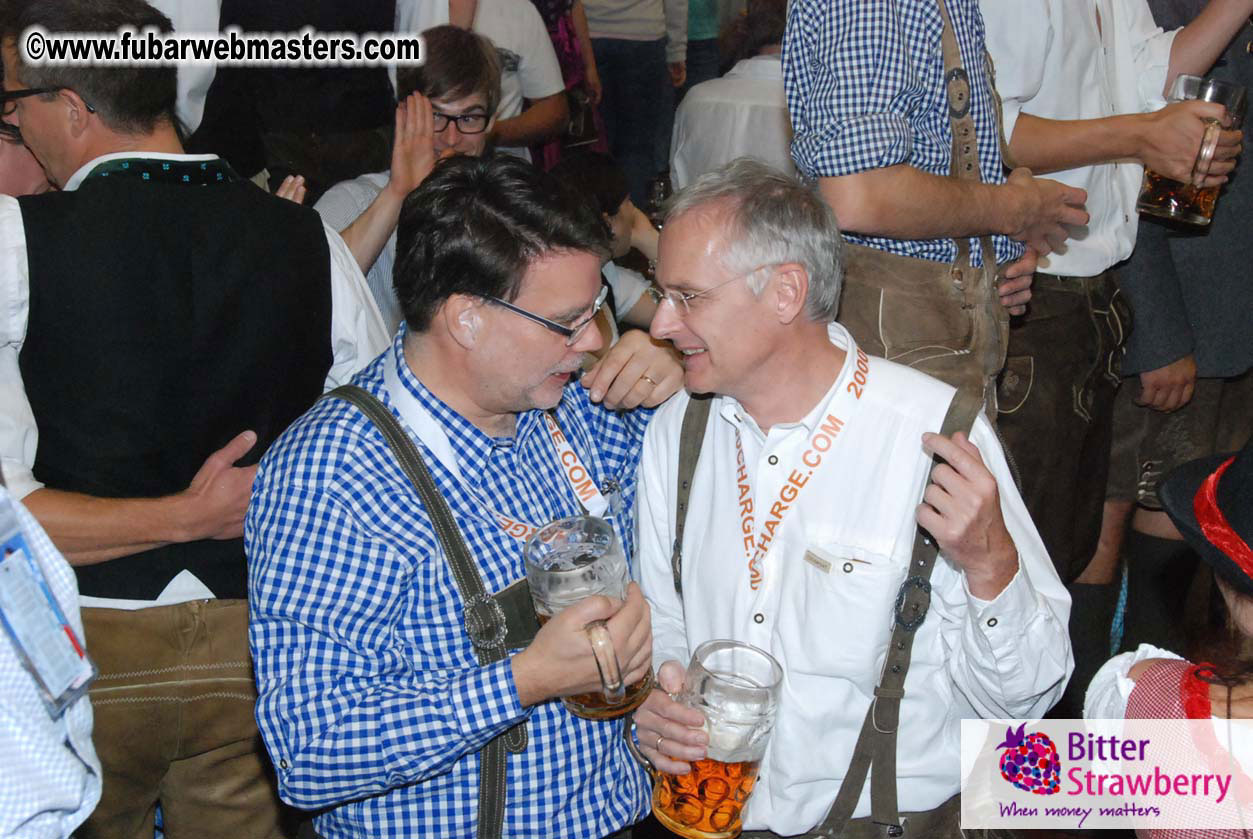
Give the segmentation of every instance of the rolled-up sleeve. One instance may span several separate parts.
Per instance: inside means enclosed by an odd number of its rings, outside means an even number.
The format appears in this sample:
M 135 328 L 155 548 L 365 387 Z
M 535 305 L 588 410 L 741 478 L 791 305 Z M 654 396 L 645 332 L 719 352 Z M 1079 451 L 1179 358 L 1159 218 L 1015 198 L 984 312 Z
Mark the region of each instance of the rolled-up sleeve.
M 1119 13 L 1122 18 L 1122 31 L 1128 32 L 1126 41 L 1130 47 L 1138 93 L 1141 101 L 1137 110 L 1145 112 L 1159 109 L 1166 104 L 1164 89 L 1169 71 L 1170 60 L 1174 39 L 1178 30 L 1164 31 L 1156 25 L 1148 4 L 1140 0 L 1125 0 L 1119 4 Z
M 985 25 L 986 47 L 995 67 L 995 86 L 1002 103 L 1003 132 L 1006 139 L 1011 139 L 1019 114 L 1024 111 L 1031 113 L 1030 103 L 1040 91 L 1045 79 L 1047 58 L 1054 44 L 1055 32 L 1051 3 L 1040 0 L 981 0 L 980 6 Z M 1029 27 L 1022 24 L 1027 20 L 1032 22 Z
M 807 177 L 834 177 L 902 163 L 911 155 L 913 133 L 907 118 L 917 81 L 903 41 L 905 33 L 893 23 L 893 4 L 833 4 L 825 0 L 794 0 L 789 9 L 783 52 L 785 88 L 793 129 L 792 155 L 799 171 Z

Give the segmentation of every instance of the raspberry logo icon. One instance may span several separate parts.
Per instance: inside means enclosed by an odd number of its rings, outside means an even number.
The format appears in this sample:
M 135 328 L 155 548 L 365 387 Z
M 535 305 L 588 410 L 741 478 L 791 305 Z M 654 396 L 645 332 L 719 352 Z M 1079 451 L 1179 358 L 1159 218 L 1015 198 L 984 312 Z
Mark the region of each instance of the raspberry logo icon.
M 1016 730 L 1007 727 L 1005 741 L 996 747 L 1004 749 L 999 762 L 1000 771 L 1003 778 L 1017 788 L 1036 794 L 1049 795 L 1058 793 L 1060 788 L 1060 764 L 1057 747 L 1046 734 L 1036 732 L 1025 734 L 1025 723 Z

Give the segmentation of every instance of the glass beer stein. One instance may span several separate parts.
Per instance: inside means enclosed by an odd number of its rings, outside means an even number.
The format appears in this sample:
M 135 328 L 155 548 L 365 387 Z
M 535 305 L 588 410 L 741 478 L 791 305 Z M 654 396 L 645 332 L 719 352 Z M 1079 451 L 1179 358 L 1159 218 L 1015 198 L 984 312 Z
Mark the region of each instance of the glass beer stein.
M 1179 182 L 1146 168 L 1137 205 L 1138 212 L 1197 225 L 1207 225 L 1211 222 L 1221 186 L 1201 188 L 1189 183 Z M 1177 76 L 1168 99 L 1170 103 L 1199 99 L 1224 105 L 1231 120 L 1231 128 L 1240 129 L 1246 107 L 1246 91 L 1244 87 L 1219 80 L 1201 78 L 1193 75 L 1182 74 Z M 1217 120 L 1207 120 L 1206 130 L 1193 167 L 1193 178 L 1202 178 L 1209 170 L 1222 126 Z
M 531 536 L 523 549 L 526 573 L 538 619 L 541 626 L 563 609 L 593 595 L 602 595 L 619 600 L 625 599 L 630 577 L 625 555 L 611 525 L 605 520 L 592 516 L 577 516 L 551 522 Z M 595 621 L 587 625 L 586 630 L 601 676 L 603 690 L 564 697 L 563 702 L 574 715 L 590 719 L 607 719 L 621 716 L 635 709 L 646 697 L 653 684 L 652 671 L 634 685 L 624 685 L 622 674 L 605 621 Z
M 692 762 L 689 774 L 655 773 L 652 806 L 654 816 L 667 829 L 687 839 L 734 839 L 742 830 L 741 813 L 755 782 L 776 714 L 783 669 L 771 655 L 751 645 L 729 640 L 713 640 L 698 646 L 688 667 L 683 690 L 676 700 L 705 714 L 705 729 L 709 739 L 706 758 Z

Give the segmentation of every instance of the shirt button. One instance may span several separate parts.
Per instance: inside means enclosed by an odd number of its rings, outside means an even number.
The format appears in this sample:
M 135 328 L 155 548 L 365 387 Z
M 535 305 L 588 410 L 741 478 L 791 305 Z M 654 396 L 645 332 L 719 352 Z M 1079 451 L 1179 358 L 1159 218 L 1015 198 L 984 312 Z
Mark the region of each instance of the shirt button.
M 842 565 L 844 573 L 851 573 L 854 569 L 854 565 L 850 562 L 846 562 Z
M 997 618 L 994 617 L 987 620 L 987 626 L 990 628 L 996 626 L 998 622 Z
M 754 622 L 761 625 L 764 621 L 764 615 L 761 613 L 756 613 L 753 617 Z
M 285 770 L 288 768 L 288 762 L 284 759 L 279 760 L 279 768 Z
M 775 455 L 770 455 L 768 458 L 768 463 L 771 465 L 777 465 L 778 461 L 778 457 Z

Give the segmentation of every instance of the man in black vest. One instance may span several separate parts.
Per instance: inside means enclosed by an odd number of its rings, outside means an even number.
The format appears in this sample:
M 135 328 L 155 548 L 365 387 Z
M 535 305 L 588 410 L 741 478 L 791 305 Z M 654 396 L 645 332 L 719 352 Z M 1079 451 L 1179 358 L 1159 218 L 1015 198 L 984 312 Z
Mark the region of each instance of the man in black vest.
M 169 20 L 140 0 L 26 0 L 12 4 L 2 25 L 5 111 L 60 191 L 0 203 L 0 453 L 6 478 L 77 570 L 89 651 L 101 672 L 91 692 L 104 779 L 102 802 L 80 836 L 151 836 L 155 804 L 161 801 L 167 836 L 282 836 L 281 815 L 252 715 L 255 698 L 247 641 L 246 569 L 240 529 L 257 460 L 271 441 L 329 385 L 345 380 L 387 344 L 381 321 L 352 256 L 311 210 L 263 194 L 213 155 L 184 155 L 174 122 L 175 68 L 31 66 L 18 54 L 18 37 L 34 23 L 53 33 L 116 31 L 121 25 L 170 31 Z

